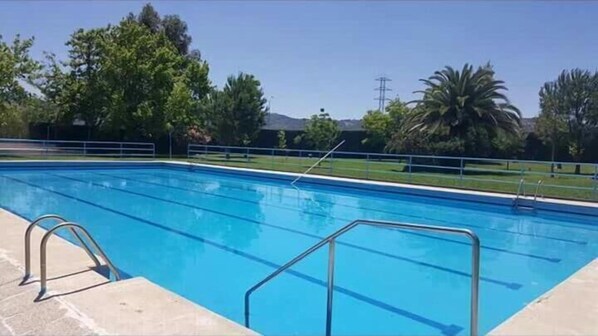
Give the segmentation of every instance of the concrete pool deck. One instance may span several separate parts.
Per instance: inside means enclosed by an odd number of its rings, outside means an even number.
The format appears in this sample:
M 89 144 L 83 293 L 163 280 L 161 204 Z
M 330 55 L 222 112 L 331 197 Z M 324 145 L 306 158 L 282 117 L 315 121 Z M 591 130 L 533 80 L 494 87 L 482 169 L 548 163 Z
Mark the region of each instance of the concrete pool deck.
M 0 314 L 0 335 L 93 335 L 257 335 L 257 333 L 187 300 L 141 277 L 112 282 L 94 270 L 94 264 L 82 249 L 57 236 L 51 238 L 48 243 L 48 293 L 43 297 L 38 297 L 39 279 L 33 278 L 22 284 L 24 269 L 24 254 L 23 239 L 27 221 L 7 211 L 0 209 Z M 32 233 L 32 272 L 34 276 L 39 275 L 39 243 L 45 230 L 37 227 Z
M 598 258 L 597 258 L 555 287 L 535 300 L 489 333 L 492 335 L 598 335 Z

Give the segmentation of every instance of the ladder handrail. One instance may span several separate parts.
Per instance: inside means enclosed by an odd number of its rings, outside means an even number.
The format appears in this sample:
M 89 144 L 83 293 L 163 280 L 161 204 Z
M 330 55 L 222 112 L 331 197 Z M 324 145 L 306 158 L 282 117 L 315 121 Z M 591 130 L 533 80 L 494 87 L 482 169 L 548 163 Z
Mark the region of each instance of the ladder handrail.
M 338 237 L 360 225 L 367 225 L 375 227 L 387 227 L 411 230 L 454 234 L 467 236 L 472 242 L 472 272 L 470 314 L 470 334 L 474 336 L 478 335 L 478 314 L 479 292 L 480 264 L 480 242 L 478 236 L 472 231 L 468 229 L 427 225 L 383 221 L 363 220 L 355 220 L 337 231 L 326 237 L 288 262 L 246 291 L 244 299 L 245 317 L 245 327 L 250 327 L 249 319 L 250 315 L 250 297 L 252 293 L 277 276 L 325 245 L 329 244 L 328 269 L 327 298 L 326 333 L 327 336 L 331 336 L 332 318 L 332 302 L 334 287 L 334 273 L 335 241 Z
M 536 189 L 534 195 L 534 204 L 536 203 L 539 192 L 543 184 L 543 180 L 541 179 L 537 181 Z
M 517 191 L 516 196 L 513 200 L 513 207 L 517 207 L 520 196 L 526 197 L 525 196 L 525 179 L 523 178 L 522 177 L 519 183 Z
M 49 239 L 56 231 L 65 228 L 73 229 L 79 230 L 92 245 L 105 262 L 110 270 L 114 275 L 117 281 L 121 279 L 120 275 L 116 268 L 101 248 L 85 228 L 78 224 L 73 222 L 64 222 L 48 230 L 43 237 L 40 246 L 40 268 L 41 282 L 40 295 L 43 295 L 46 291 L 47 287 L 46 285 L 47 281 L 46 252 L 46 246 Z M 85 244 L 83 248 L 88 250 L 88 254 L 91 252 Z
M 294 179 L 291 183 L 291 185 L 293 185 L 300 179 L 308 173 L 316 166 L 325 159 L 343 144 L 347 140 L 342 140 L 342 141 L 329 151 L 321 158 L 300 175 Z
M 25 257 L 25 273 L 24 280 L 30 279 L 31 273 L 31 235 L 34 228 L 40 224 L 43 220 L 53 219 L 58 220 L 60 224 L 68 221 L 62 217 L 58 215 L 52 214 L 48 214 L 39 217 L 34 220 L 30 223 L 26 229 L 24 237 Z M 91 252 L 89 248 L 85 242 L 77 232 L 73 228 L 69 228 L 71 233 L 81 244 L 86 252 L 98 267 L 101 265 L 96 256 Z

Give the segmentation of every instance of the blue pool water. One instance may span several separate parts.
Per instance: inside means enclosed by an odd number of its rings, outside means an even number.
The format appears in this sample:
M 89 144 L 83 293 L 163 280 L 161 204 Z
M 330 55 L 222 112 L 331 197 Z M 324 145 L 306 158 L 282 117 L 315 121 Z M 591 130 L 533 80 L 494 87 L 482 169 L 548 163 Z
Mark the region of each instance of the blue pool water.
M 0 206 L 30 220 L 42 214 L 55 213 L 84 225 L 100 243 L 116 265 L 129 276 L 142 276 L 191 300 L 243 324 L 243 297 L 246 290 L 280 266 L 327 235 L 356 219 L 374 219 L 470 228 L 479 235 L 481 242 L 480 332 L 485 333 L 598 256 L 598 222 L 596 218 L 556 213 L 518 214 L 507 207 L 300 183 L 298 191 L 284 181 L 248 176 L 161 168 L 97 169 L 0 170 Z M 431 334 L 464 335 L 469 333 L 470 243 L 466 238 L 433 234 L 360 227 L 340 239 L 337 248 L 333 334 Z M 323 334 L 325 326 L 327 249 L 323 248 L 252 295 L 252 327 L 264 334 Z M 59 260 L 49 260 L 50 267 Z

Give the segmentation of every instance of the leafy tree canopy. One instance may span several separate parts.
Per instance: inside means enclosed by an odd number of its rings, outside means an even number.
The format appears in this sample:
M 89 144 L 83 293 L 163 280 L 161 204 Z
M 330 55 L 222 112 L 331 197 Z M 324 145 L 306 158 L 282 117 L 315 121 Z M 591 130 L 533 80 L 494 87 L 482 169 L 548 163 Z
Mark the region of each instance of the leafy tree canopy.
M 27 121 L 23 114 L 23 109 L 29 102 L 31 96 L 22 84 L 27 83 L 31 83 L 39 74 L 40 64 L 34 60 L 29 55 L 29 51 L 33 43 L 33 38 L 22 40 L 18 34 L 10 44 L 6 43 L 0 34 L 0 136 L 22 135 L 26 128 Z
M 163 32 L 175 47 L 180 54 L 185 55 L 189 54 L 189 47 L 192 41 L 191 37 L 188 33 L 188 27 L 186 22 L 180 19 L 179 15 L 167 15 L 161 18 L 158 12 L 154 9 L 152 5 L 148 3 L 142 9 L 140 13 L 136 16 L 133 14 L 129 14 L 129 20 L 135 20 L 149 29 L 153 33 Z M 195 51 L 195 55 L 199 55 L 198 51 Z
M 368 150 L 378 152 L 383 150 L 386 146 L 394 133 L 398 131 L 404 120 L 410 111 L 409 107 L 398 98 L 397 98 L 389 102 L 384 112 L 377 110 L 368 111 L 362 120 L 362 125 L 366 132 L 366 136 L 362 142 Z
M 279 130 L 277 134 L 278 144 L 278 148 L 281 149 L 285 149 L 287 148 L 287 144 L 286 133 L 284 130 Z
M 427 87 L 422 91 L 416 91 L 423 94 L 423 98 L 414 102 L 422 106 L 417 117 L 413 119 L 414 123 L 413 129 L 434 131 L 441 127 L 446 127 L 450 136 L 454 136 L 464 139 L 472 129 L 483 129 L 493 137 L 499 130 L 512 134 L 517 134 L 520 128 L 520 111 L 511 104 L 503 91 L 507 91 L 503 81 L 494 79 L 494 72 L 489 64 L 474 70 L 471 65 L 465 64 L 460 72 L 448 66 L 444 69 L 436 72 L 430 78 L 421 80 Z
M 191 127 L 198 127 L 201 123 L 201 103 L 211 89 L 208 64 L 196 57 L 181 53 L 180 47 L 170 40 L 163 22 L 151 6 L 147 4 L 137 18 L 128 17 L 115 26 L 86 30 L 77 30 L 67 43 L 69 47 L 68 60 L 61 64 L 49 55 L 44 78 L 37 83 L 40 91 L 61 108 L 63 121 L 83 120 L 90 130 L 97 129 L 115 134 L 121 133 L 131 137 L 155 138 L 172 131 L 183 134 Z M 171 15 L 168 22 L 175 20 Z
M 304 138 L 311 147 L 317 150 L 330 150 L 336 143 L 336 141 L 340 134 L 340 128 L 337 121 L 332 119 L 329 115 L 330 114 L 322 112 L 319 114 L 312 115 L 306 124 Z
M 569 147 L 569 151 L 574 160 L 578 161 L 582 160 L 585 151 L 598 124 L 598 72 L 594 73 L 579 69 L 564 70 L 555 81 L 545 83 L 540 92 L 540 103 L 541 111 L 538 126 L 539 133 L 543 140 L 553 144 L 553 149 L 561 141 L 565 141 Z M 579 165 L 576 170 L 579 174 Z
M 264 93 L 261 87 L 261 83 L 252 75 L 241 73 L 237 76 L 230 76 L 221 92 L 216 90 L 210 94 L 207 110 L 211 130 L 216 140 L 220 143 L 226 145 L 246 145 L 253 141 L 261 128 L 265 123 L 265 118 L 268 112 L 267 101 L 264 97 Z

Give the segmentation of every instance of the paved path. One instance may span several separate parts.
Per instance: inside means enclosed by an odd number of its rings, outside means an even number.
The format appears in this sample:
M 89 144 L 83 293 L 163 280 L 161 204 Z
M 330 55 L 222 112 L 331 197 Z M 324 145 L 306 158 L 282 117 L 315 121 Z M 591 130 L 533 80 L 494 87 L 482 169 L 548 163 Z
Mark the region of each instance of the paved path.
M 24 285 L 20 285 L 23 275 L 23 270 L 12 262 L 5 256 L 0 255 L 0 335 L 89 335 L 102 333 L 101 329 L 95 331 L 92 325 L 86 325 L 85 321 L 90 319 L 80 313 L 59 297 L 53 297 L 39 302 L 35 302 L 39 289 L 39 283 L 34 281 Z

